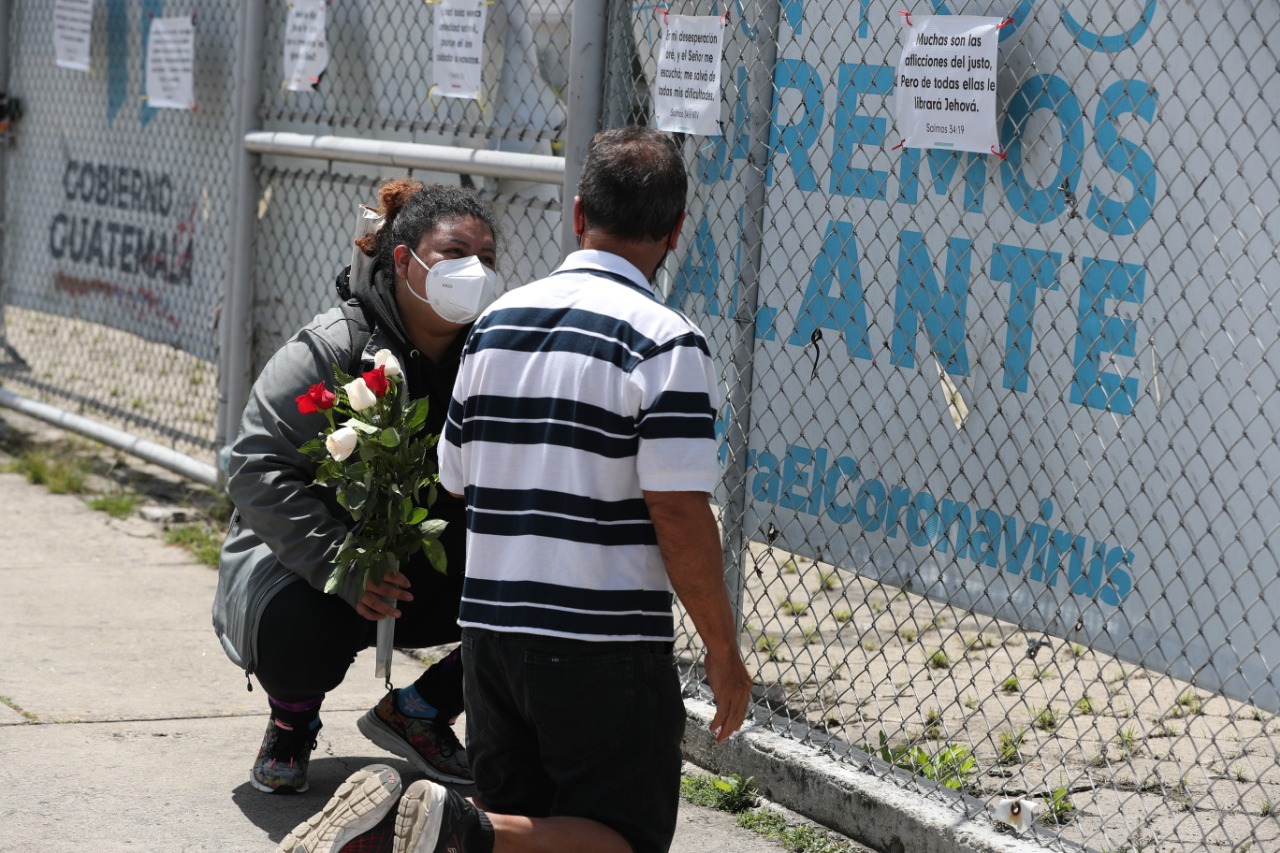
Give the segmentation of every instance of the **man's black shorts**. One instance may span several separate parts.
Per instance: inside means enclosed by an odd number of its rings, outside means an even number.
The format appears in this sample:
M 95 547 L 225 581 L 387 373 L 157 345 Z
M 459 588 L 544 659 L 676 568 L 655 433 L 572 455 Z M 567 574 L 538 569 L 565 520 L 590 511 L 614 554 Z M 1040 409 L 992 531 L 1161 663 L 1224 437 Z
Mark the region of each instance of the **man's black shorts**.
M 468 755 L 476 783 L 478 801 L 493 813 L 533 817 L 575 816 L 593 819 L 614 829 L 630 843 L 635 853 L 668 851 L 675 832 L 685 716 L 671 644 L 648 642 L 592 642 L 465 628 L 462 635 Z

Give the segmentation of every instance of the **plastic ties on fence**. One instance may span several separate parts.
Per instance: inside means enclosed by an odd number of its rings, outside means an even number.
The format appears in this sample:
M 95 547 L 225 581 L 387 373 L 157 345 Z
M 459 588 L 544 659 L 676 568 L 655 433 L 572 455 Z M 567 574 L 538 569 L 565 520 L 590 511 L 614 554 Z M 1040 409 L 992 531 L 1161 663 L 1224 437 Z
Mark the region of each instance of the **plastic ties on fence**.
M 813 366 L 812 368 L 811 379 L 816 379 L 821 355 L 821 342 L 823 338 L 822 330 L 819 328 L 815 328 L 811 335 L 809 343 L 804 345 L 804 349 L 814 348 Z
M 1014 16 L 1009 16 L 996 26 L 996 29 L 999 30 L 1010 24 L 1014 22 Z
M 901 10 L 897 13 L 904 16 L 906 24 L 908 27 L 912 26 L 909 12 Z

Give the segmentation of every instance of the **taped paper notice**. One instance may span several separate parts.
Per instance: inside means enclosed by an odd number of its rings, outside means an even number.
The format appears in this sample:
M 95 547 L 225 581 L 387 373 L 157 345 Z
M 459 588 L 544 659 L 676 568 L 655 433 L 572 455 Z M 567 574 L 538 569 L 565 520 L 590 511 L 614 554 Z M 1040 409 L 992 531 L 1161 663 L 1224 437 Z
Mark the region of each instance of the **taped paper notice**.
M 57 67 L 86 72 L 89 71 L 91 30 L 92 26 L 93 0 L 55 0 L 53 10 L 55 63 Z
M 434 92 L 440 96 L 471 99 L 477 99 L 481 88 L 482 52 L 487 14 L 483 0 L 441 0 L 435 7 L 433 51 L 435 82 Z
M 313 91 L 327 67 L 329 59 L 326 34 L 327 22 L 327 0 L 292 0 L 287 17 L 284 50 L 285 85 L 288 91 Z
M 937 15 L 910 18 L 904 22 L 904 46 L 896 76 L 896 124 L 905 146 L 915 148 L 939 148 L 990 153 L 998 147 L 996 119 L 996 88 L 1000 18 Z
M 654 100 L 657 128 L 662 131 L 712 136 L 721 136 L 720 119 L 721 99 L 720 80 L 725 22 L 723 16 L 695 16 L 665 15 L 663 36 L 661 41 Z
M 146 69 L 146 91 L 147 103 L 150 107 L 189 110 L 195 110 L 193 94 L 194 28 L 192 16 L 182 16 L 151 19 L 147 48 Z

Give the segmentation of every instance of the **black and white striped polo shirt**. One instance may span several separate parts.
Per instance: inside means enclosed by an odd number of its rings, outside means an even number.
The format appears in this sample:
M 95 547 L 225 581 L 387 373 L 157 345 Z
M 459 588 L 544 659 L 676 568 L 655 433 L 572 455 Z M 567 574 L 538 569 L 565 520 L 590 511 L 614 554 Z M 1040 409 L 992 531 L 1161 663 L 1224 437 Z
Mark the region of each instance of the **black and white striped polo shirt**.
M 719 475 L 714 443 L 715 375 L 704 336 L 685 316 L 659 302 L 639 271 L 620 257 L 597 251 L 577 251 L 551 276 L 505 294 L 479 318 L 467 342 L 439 451 L 441 483 L 448 491 L 466 495 L 469 554 L 459 622 L 462 626 L 594 640 L 672 640 L 672 595 L 642 491 L 712 491 Z

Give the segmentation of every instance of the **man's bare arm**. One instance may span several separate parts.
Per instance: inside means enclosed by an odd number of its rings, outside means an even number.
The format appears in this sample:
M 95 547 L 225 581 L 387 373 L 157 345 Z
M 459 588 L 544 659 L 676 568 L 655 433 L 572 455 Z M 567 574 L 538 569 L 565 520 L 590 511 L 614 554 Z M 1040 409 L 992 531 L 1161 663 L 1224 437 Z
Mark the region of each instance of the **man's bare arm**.
M 709 727 L 721 743 L 741 727 L 749 705 L 752 682 L 741 657 L 737 639 L 737 627 L 723 577 L 723 560 L 719 534 L 706 492 L 663 492 L 645 491 L 644 496 L 655 530 L 659 547 L 673 588 L 692 620 L 707 649 L 705 663 L 706 677 L 716 701 L 716 713 Z

